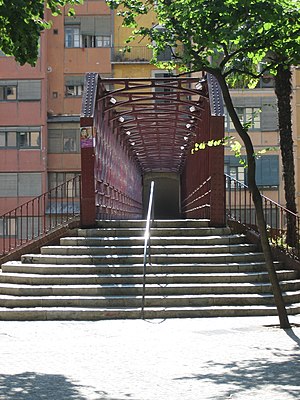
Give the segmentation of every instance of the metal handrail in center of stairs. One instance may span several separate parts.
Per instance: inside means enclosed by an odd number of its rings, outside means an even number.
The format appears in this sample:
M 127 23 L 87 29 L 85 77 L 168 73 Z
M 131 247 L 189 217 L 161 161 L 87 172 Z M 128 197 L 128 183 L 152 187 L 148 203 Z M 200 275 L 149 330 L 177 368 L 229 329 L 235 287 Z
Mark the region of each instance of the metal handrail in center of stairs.
M 153 220 L 154 212 L 153 204 L 154 188 L 154 181 L 151 181 L 149 198 L 147 216 L 145 232 L 144 237 L 144 241 L 143 264 L 143 284 L 142 295 L 141 316 L 143 320 L 144 318 L 145 296 L 146 283 L 147 263 L 147 258 L 148 260 L 149 265 L 151 265 L 151 247 L 150 238 L 151 228 L 151 224 Z

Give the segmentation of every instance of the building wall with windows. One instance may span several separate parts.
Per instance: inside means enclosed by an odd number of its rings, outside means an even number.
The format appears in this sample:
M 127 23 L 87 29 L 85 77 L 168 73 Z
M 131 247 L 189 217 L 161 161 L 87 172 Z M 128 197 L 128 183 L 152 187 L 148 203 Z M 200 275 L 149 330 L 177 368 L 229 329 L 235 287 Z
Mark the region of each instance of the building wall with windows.
M 87 71 L 99 72 L 101 76 L 121 78 L 146 77 L 156 77 L 161 78 L 171 75 L 150 64 L 152 50 L 147 47 L 148 42 L 144 37 L 134 41 L 130 52 L 123 52 L 124 44 L 131 32 L 121 26 L 123 22 L 107 6 L 104 0 L 86 0 L 83 5 L 76 6 L 76 17 L 69 17 L 67 7 L 60 16 L 50 18 L 53 23 L 52 28 L 42 33 L 40 55 L 36 67 L 18 65 L 12 57 L 0 56 L 0 214 L 37 195 L 72 177 L 80 171 L 80 153 L 79 120 L 83 90 L 84 76 Z M 237 89 L 231 91 L 240 119 L 249 125 L 249 133 L 257 151 L 279 146 L 276 103 L 272 78 L 267 76 L 261 79 L 255 90 Z M 257 182 L 263 193 L 278 202 L 284 204 L 284 199 L 280 158 L 279 151 L 274 149 L 269 151 L 257 160 Z M 293 122 L 295 138 L 296 169 L 300 169 L 300 156 L 297 152 L 297 144 L 300 139 L 300 69 L 296 68 L 294 73 Z M 226 147 L 225 172 L 247 183 L 246 172 Z M 228 135 L 237 136 L 229 118 L 225 114 L 225 131 Z M 141 23 L 146 22 L 150 27 L 155 23 L 152 13 L 142 17 Z M 160 55 L 166 61 L 173 56 L 168 49 Z M 297 188 L 298 210 L 300 206 L 300 184 L 297 177 Z
M 53 18 L 53 25 L 48 32 L 48 111 L 49 115 L 79 115 L 81 108 L 81 100 L 83 92 L 84 77 L 85 73 L 91 71 L 110 76 L 112 72 L 110 59 L 112 42 L 112 17 L 110 9 L 106 6 L 104 0 L 96 1 L 89 0 L 84 2 L 84 5 L 76 7 L 76 16 L 72 17 L 68 16 L 68 8 L 64 9 L 64 14 Z
M 62 179 L 69 179 L 80 172 L 80 140 L 79 121 L 84 84 L 85 72 L 98 72 L 101 76 L 112 77 L 111 50 L 113 37 L 112 30 L 113 23 L 112 14 L 104 0 L 90 0 L 81 5 L 76 7 L 76 17 L 68 16 L 68 8 L 64 8 L 63 15 L 53 18 L 53 24 L 48 33 L 48 108 L 48 155 L 47 159 L 48 179 L 48 185 L 49 189 L 53 187 L 55 183 L 62 183 Z
M 42 34 L 40 45 L 40 54 L 35 68 L 28 65 L 21 66 L 11 57 L 6 57 L 1 52 L 0 59 L 0 181 L 0 215 L 33 197 L 38 195 L 47 190 L 47 69 L 46 55 L 47 47 L 47 34 Z
M 111 58 L 113 70 L 113 76 L 116 78 L 132 78 L 155 77 L 155 71 L 158 69 L 150 63 L 153 53 L 152 49 L 148 48 L 149 40 L 144 37 L 139 37 L 130 43 L 130 51 L 124 51 L 126 45 L 126 41 L 132 34 L 131 28 L 124 28 L 122 25 L 122 18 L 116 15 L 116 12 L 114 15 L 114 38 Z M 139 24 L 150 27 L 156 24 L 153 12 L 139 17 Z M 161 53 L 161 61 L 169 61 L 171 58 L 171 53 L 170 49 L 166 49 L 166 51 Z
M 279 149 L 278 116 L 277 118 L 277 102 L 273 86 L 268 77 L 268 82 L 261 82 L 256 89 L 238 89 L 230 90 L 236 110 L 242 123 L 248 126 L 248 131 L 257 154 L 256 171 L 256 176 L 257 184 L 262 193 L 276 202 L 284 204 L 284 199 L 282 175 L 282 171 Z M 239 161 L 227 146 L 225 149 L 225 173 L 247 184 L 247 169 Z M 235 131 L 234 127 L 225 108 L 225 134 L 243 143 Z M 242 146 L 242 153 L 245 154 L 244 148 Z

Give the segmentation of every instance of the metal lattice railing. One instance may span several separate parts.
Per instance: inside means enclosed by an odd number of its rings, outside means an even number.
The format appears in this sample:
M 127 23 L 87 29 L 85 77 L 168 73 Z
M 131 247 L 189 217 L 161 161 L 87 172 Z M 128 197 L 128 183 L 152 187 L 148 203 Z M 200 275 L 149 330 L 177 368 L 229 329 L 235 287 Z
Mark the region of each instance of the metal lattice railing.
M 72 221 L 76 219 L 80 216 L 80 193 L 81 177 L 78 175 L 73 178 L 33 199 L 0 216 L 0 256 L 6 255 L 36 240 L 41 238 Z
M 297 259 L 300 259 L 300 245 L 299 241 L 300 235 L 300 217 L 274 201 L 263 195 L 262 196 L 263 208 L 270 244 Z M 247 186 L 228 175 L 225 175 L 226 189 L 226 207 L 227 219 L 236 221 L 248 228 L 258 232 L 255 209 L 251 194 Z

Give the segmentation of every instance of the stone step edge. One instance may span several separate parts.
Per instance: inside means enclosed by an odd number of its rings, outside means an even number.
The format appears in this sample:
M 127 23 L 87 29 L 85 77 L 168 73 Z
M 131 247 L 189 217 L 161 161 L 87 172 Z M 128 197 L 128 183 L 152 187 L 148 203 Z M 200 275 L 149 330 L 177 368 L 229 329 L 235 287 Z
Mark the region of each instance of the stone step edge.
M 11 308 L 0 307 L 0 314 L 3 312 L 23 312 L 21 313 L 40 311 L 55 312 L 55 313 L 59 312 L 63 313 L 64 312 L 110 312 L 114 311 L 121 312 L 136 311 L 140 312 L 142 308 L 138 307 L 125 307 L 127 308 L 113 307 L 94 308 L 86 307 L 55 307 L 55 309 L 52 307 L 29 307 L 25 309 L 21 307 Z M 219 309 L 224 310 L 231 310 L 264 309 L 269 310 L 271 309 L 276 310 L 276 307 L 272 305 L 249 305 L 241 306 L 243 305 L 233 306 L 224 305 L 222 306 L 216 306 L 182 307 L 147 307 L 147 311 L 151 311 L 182 310 L 186 311 L 193 310 L 207 310 L 207 311 Z M 286 308 L 291 309 L 299 308 L 300 312 L 300 303 L 295 303 L 292 305 L 287 305 Z
M 107 273 L 95 274 L 48 274 L 32 273 L 14 272 L 11 271 L 7 272 L 0 272 L 0 276 L 14 278 L 42 279 L 61 279 L 67 279 L 96 278 L 135 278 L 143 277 L 143 273 L 135 273 L 121 274 L 109 273 L 107 270 Z M 157 271 L 159 272 L 146 271 L 146 277 L 152 278 L 156 277 L 158 278 L 191 277 L 193 278 L 198 277 L 226 277 L 231 276 L 235 277 L 240 276 L 254 276 L 269 275 L 265 269 L 261 271 L 221 272 L 173 272 L 169 272 Z M 277 275 L 292 274 L 297 274 L 297 272 L 293 270 L 276 270 Z M 300 277 L 295 277 L 295 281 L 300 280 Z M 56 267 L 48 267 L 50 268 L 55 268 Z M 107 267 L 108 270 L 111 267 Z
M 44 284 L 20 283 L 0 282 L 0 288 L 23 289 L 30 289 L 37 290 L 38 288 L 43 289 L 49 289 L 53 287 L 63 289 L 69 289 L 73 288 L 82 289 L 96 289 L 121 288 L 119 289 L 139 288 L 143 286 L 142 279 L 140 283 L 130 283 L 126 284 L 116 283 L 102 283 L 104 284 L 96 283 L 78 283 L 72 284 L 62 283 L 52 284 L 54 283 Z M 166 286 L 173 288 L 189 288 L 193 287 L 197 288 L 208 287 L 253 287 L 258 287 L 271 286 L 270 281 L 264 281 L 260 282 L 210 282 L 212 283 L 204 282 L 174 282 L 170 282 L 152 283 L 146 282 L 146 288 L 152 288 Z M 295 285 L 300 284 L 300 279 L 285 280 L 279 281 L 280 285 Z
M 103 259 L 107 258 L 109 259 L 128 258 L 128 259 L 137 257 L 141 258 L 143 254 L 139 254 L 135 255 L 136 254 L 108 255 L 91 255 L 93 256 L 88 255 L 72 254 L 68 255 L 64 254 L 65 255 L 55 254 L 26 254 L 21 256 L 21 259 L 25 259 L 25 260 L 37 258 L 57 258 L 62 259 L 60 258 L 70 259 L 75 257 L 79 259 L 85 259 L 87 258 L 92 259 Z M 250 256 L 263 257 L 263 253 L 257 252 L 246 252 L 244 253 L 197 253 L 185 254 L 187 253 L 179 254 L 176 253 L 172 254 L 151 254 L 151 257 L 162 258 L 188 258 L 188 257 L 192 258 L 196 257 L 200 258 L 204 258 L 217 257 L 215 258 L 233 257 L 237 258 L 241 256 L 245 256 L 246 257 Z

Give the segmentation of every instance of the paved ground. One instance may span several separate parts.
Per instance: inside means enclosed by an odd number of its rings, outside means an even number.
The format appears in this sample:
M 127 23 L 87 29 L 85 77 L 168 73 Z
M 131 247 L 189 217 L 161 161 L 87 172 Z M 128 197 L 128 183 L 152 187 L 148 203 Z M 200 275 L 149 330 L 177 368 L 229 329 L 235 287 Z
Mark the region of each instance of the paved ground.
M 141 321 L 57 322 L 0 322 L 0 400 L 73 400 L 212 400 L 230 399 L 243 400 L 289 400 L 300 399 L 300 316 L 289 319 L 297 325 L 287 332 L 271 325 L 279 323 L 277 318 L 233 318 L 189 319 L 145 322 Z

